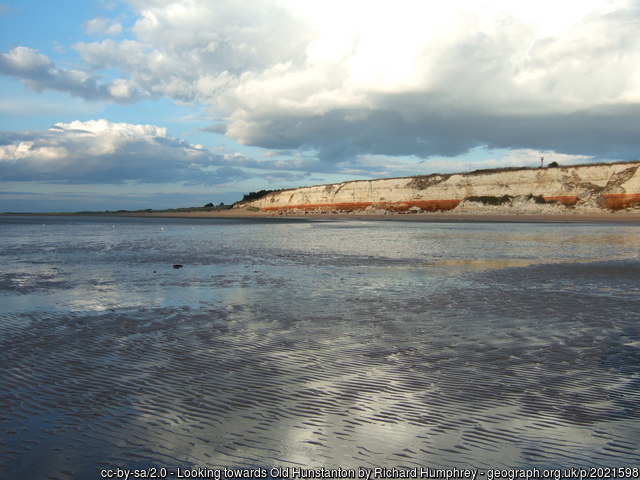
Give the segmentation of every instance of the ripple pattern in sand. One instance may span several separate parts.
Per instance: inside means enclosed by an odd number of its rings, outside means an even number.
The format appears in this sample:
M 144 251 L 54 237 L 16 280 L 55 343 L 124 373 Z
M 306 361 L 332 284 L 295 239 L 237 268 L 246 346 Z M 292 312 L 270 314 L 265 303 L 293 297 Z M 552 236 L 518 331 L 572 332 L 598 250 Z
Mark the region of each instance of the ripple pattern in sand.
M 140 309 L 85 315 L 52 316 L 33 314 L 3 334 L 2 422 L 14 421 L 3 443 L 9 454 L 3 468 L 16 461 L 28 469 L 35 458 L 43 456 L 43 445 L 59 445 L 44 455 L 53 463 L 76 473 L 108 459 L 110 464 L 215 465 L 264 465 L 285 464 L 351 466 L 469 465 L 479 467 L 513 466 L 514 457 L 522 465 L 632 464 L 639 459 L 633 437 L 637 433 L 639 410 L 638 368 L 640 358 L 636 344 L 625 345 L 625 319 L 592 318 L 587 322 L 573 318 L 575 311 L 558 297 L 556 317 L 544 321 L 558 323 L 574 322 L 571 335 L 562 329 L 529 324 L 517 314 L 507 318 L 500 313 L 501 302 L 487 298 L 487 292 L 478 291 L 455 307 L 433 298 L 416 299 L 403 310 L 388 297 L 352 297 L 350 316 L 305 314 L 302 303 L 297 319 L 284 318 L 283 306 L 255 291 L 257 302 L 194 310 L 188 308 Z M 483 315 L 471 322 L 465 308 L 482 306 L 475 312 Z M 610 424 L 623 421 L 627 426 L 613 433 Z M 95 458 L 73 454 L 80 450 L 94 452 Z
M 7 289 L 16 306 L 0 316 L 0 425 L 5 433 L 0 440 L 0 478 L 93 478 L 100 467 L 127 466 L 323 466 L 542 467 L 603 465 L 634 466 L 639 462 L 640 414 L 640 335 L 638 327 L 640 265 L 635 261 L 548 265 L 440 275 L 419 263 L 352 256 L 268 253 L 253 256 L 234 246 L 223 262 L 220 252 L 207 264 L 159 272 L 155 277 L 138 269 L 134 283 L 112 266 L 109 275 L 88 269 L 84 277 L 69 265 L 49 274 L 56 281 L 49 296 L 59 302 L 56 308 L 22 306 L 15 298 L 31 299 L 34 291 L 47 287 L 30 276 L 22 285 L 7 276 Z M 91 299 L 78 304 L 83 292 L 93 292 Z

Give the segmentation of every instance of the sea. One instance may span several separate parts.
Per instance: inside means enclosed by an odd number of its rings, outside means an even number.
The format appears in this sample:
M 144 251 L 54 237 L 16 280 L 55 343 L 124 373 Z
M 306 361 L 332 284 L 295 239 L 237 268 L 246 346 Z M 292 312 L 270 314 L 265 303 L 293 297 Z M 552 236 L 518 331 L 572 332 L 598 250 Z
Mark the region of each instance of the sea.
M 460 475 L 468 469 L 489 480 L 528 472 L 581 471 L 593 478 L 637 478 L 640 465 L 640 225 L 626 223 L 435 222 L 289 218 L 247 219 L 142 218 L 97 216 L 15 216 L 0 216 L 0 478 L 43 479 L 140 478 L 228 478 L 243 476 L 281 478 L 376 473 L 378 478 L 396 478 L 404 472 Z

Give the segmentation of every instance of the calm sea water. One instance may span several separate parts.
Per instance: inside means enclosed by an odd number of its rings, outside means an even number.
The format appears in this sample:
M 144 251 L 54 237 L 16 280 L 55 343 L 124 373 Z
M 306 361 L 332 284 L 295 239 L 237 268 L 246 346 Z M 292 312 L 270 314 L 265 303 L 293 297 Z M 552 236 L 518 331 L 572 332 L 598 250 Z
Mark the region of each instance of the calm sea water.
M 380 221 L 341 221 L 149 219 L 82 217 L 0 217 L 0 478 L 97 478 L 105 468 L 264 466 L 462 468 L 639 466 L 640 460 L 640 226 L 615 224 L 435 223 Z

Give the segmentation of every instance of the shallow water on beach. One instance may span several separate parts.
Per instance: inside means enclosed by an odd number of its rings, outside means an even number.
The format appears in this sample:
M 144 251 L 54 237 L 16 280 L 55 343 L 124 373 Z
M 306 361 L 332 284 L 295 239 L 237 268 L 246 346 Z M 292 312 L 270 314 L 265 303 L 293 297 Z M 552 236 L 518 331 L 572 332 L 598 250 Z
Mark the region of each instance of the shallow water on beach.
M 259 466 L 489 468 L 639 466 L 640 452 L 640 226 L 619 224 L 433 223 L 429 222 L 175 219 L 84 217 L 0 217 L 0 478 L 97 478 L 103 468 Z

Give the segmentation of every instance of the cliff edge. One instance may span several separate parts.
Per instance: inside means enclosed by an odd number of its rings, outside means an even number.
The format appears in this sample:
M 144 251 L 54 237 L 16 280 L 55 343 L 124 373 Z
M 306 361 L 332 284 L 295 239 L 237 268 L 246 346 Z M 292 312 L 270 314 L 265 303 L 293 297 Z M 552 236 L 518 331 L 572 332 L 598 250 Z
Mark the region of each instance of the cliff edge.
M 508 209 L 512 213 L 550 213 L 571 208 L 589 211 L 612 211 L 640 208 L 640 161 L 541 168 L 510 168 L 451 174 L 438 174 L 410 177 L 353 181 L 334 184 L 305 187 L 274 192 L 254 201 L 243 203 L 238 206 L 258 208 L 263 211 L 324 213 L 331 212 L 399 212 L 418 213 L 424 211 L 448 211 L 471 212 L 475 210 Z

